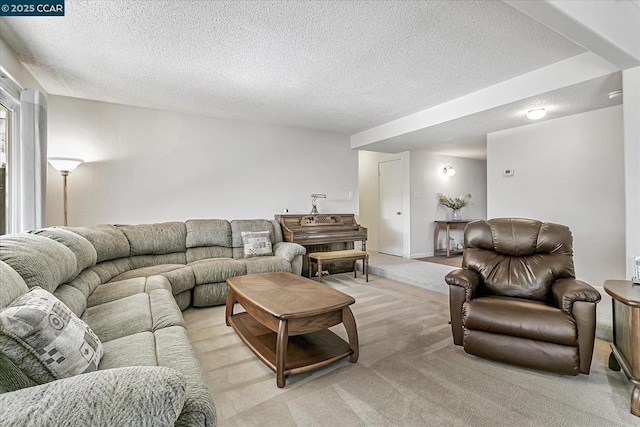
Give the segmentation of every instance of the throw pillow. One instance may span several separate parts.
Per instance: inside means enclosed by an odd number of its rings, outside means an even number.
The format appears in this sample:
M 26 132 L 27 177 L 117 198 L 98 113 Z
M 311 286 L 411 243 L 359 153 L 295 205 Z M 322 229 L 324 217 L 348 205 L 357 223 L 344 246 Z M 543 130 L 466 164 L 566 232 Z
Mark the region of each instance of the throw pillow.
M 244 258 L 273 255 L 270 237 L 270 231 L 261 231 L 257 232 L 241 232 L 244 249 Z
M 20 355 L 35 359 L 27 363 L 23 360 L 12 360 L 24 371 L 29 366 L 33 367 L 34 372 L 24 372 L 28 377 L 35 378 L 43 367 L 55 378 L 60 379 L 97 370 L 99 362 L 103 354 L 103 348 L 99 339 L 86 323 L 77 317 L 68 307 L 52 294 L 38 287 L 34 287 L 28 292 L 22 295 L 0 312 L 0 337 L 4 336 L 5 345 L 3 351 L 8 358 L 13 359 Z M 21 347 L 12 352 L 7 343 L 11 346 Z

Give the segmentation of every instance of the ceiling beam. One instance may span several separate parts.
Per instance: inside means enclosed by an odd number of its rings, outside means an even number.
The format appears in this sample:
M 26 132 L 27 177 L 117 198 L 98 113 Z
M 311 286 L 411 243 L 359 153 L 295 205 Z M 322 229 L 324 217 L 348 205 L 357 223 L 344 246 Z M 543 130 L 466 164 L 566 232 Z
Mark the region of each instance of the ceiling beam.
M 505 81 L 489 87 L 401 118 L 366 130 L 351 136 L 351 148 L 366 149 L 367 145 L 449 121 L 549 92 L 568 86 L 580 83 L 619 71 L 618 67 L 613 65 L 590 51 L 564 60 Z
M 640 7 L 629 0 L 602 1 L 584 0 L 577 1 L 557 0 L 504 0 L 507 4 L 566 37 L 624 70 L 640 65 Z

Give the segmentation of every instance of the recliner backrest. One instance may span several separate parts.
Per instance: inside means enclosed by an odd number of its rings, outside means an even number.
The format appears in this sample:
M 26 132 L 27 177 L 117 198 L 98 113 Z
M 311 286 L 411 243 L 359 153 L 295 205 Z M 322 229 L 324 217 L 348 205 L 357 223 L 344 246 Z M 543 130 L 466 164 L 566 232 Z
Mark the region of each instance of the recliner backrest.
M 546 301 L 550 298 L 549 291 L 553 283 L 560 278 L 575 277 L 572 247 L 572 236 L 568 227 L 558 224 L 519 218 L 499 218 L 495 219 L 475 221 L 468 224 L 464 234 L 464 244 L 463 267 L 477 272 L 484 281 L 483 291 L 490 294 Z

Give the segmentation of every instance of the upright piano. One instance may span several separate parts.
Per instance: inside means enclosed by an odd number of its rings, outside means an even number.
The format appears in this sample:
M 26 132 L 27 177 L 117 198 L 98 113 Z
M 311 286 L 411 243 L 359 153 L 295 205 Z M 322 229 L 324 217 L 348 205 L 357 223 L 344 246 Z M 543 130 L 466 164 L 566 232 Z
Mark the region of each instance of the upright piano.
M 356 222 L 354 214 L 317 214 L 313 215 L 305 214 L 287 214 L 283 215 L 275 215 L 275 220 L 280 223 L 285 241 L 298 243 L 306 248 L 308 253 L 354 249 L 354 242 L 358 241 L 362 242 L 362 250 L 366 251 L 367 229 Z M 347 261 L 334 263 L 329 269 L 329 273 L 336 273 L 353 271 L 353 261 Z M 303 276 L 308 275 L 306 254 L 303 263 Z

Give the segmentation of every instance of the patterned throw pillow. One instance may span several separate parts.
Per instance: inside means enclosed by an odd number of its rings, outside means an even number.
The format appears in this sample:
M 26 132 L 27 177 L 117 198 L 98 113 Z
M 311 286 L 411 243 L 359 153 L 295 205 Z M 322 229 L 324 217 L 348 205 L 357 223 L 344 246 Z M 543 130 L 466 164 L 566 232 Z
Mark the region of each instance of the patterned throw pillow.
M 24 349 L 30 357 L 37 359 L 27 365 L 39 364 L 58 379 L 69 377 L 97 370 L 98 365 L 103 353 L 103 348 L 99 339 L 83 320 L 78 318 L 68 307 L 52 294 L 38 287 L 34 287 L 28 292 L 20 296 L 11 304 L 0 312 L 0 337 L 4 335 L 5 341 Z M 18 348 L 14 351 L 6 347 L 4 351 L 7 357 L 11 359 L 25 352 Z M 20 360 L 12 360 L 24 370 L 25 362 Z M 31 372 L 24 372 L 27 376 L 32 377 Z M 36 370 L 42 368 L 33 366 Z
M 244 258 L 273 255 L 270 237 L 270 231 L 262 231 L 258 232 L 241 232 L 244 249 Z

